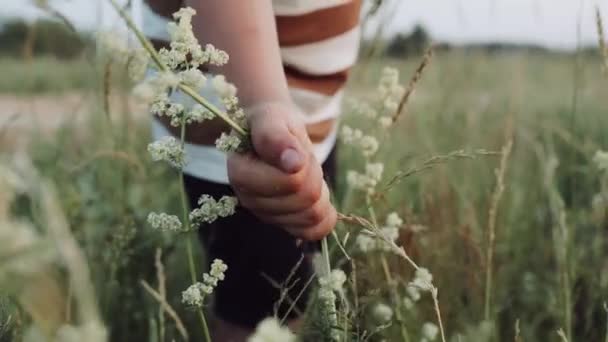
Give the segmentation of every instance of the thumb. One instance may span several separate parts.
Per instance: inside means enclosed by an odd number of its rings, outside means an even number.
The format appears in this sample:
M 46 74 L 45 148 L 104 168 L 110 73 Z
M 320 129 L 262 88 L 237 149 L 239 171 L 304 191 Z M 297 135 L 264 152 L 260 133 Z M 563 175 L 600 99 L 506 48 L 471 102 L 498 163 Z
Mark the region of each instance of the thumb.
M 265 162 L 287 173 L 297 173 L 305 166 L 306 158 L 306 154 L 297 136 L 292 132 L 289 121 L 286 116 L 291 113 L 278 113 L 277 115 L 263 114 L 259 113 L 250 120 L 250 124 L 253 147 L 259 158 Z

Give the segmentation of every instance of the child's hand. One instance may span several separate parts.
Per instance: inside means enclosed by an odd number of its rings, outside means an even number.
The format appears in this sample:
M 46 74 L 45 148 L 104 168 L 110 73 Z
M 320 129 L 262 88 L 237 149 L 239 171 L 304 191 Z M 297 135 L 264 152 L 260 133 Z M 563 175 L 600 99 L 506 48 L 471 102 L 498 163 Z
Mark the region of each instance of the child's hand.
M 248 111 L 251 135 L 255 153 L 230 155 L 228 159 L 228 174 L 230 182 L 242 206 L 250 210 L 257 216 L 266 222 L 278 225 L 293 235 L 306 240 L 318 240 L 330 233 L 336 224 L 337 216 L 336 211 L 331 202 L 328 188 L 323 178 L 323 172 L 312 152 L 312 145 L 309 139 L 304 125 L 296 119 L 296 109 L 289 104 L 275 102 L 258 105 Z

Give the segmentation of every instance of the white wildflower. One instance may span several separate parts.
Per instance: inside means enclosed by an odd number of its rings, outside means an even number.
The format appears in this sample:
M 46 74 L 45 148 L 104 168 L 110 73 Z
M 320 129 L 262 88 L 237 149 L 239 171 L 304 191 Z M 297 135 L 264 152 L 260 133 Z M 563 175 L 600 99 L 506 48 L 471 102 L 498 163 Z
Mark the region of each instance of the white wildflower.
M 181 145 L 179 141 L 173 137 L 166 136 L 148 145 L 148 151 L 154 161 L 164 161 L 168 163 L 172 166 L 176 168 L 180 169 L 184 167 L 186 163 L 185 158 L 185 152 Z
M 189 306 L 197 307 L 201 307 L 203 303 L 204 296 L 201 292 L 201 287 L 204 285 L 198 282 L 188 287 L 185 291 L 182 292 L 182 303 L 183 303 Z
M 406 296 L 403 300 L 403 304 L 404 306 L 407 310 L 411 310 L 414 306 L 415 305 L 413 300 L 407 297 Z
M 150 111 L 152 114 L 160 116 L 165 115 L 166 110 L 170 103 L 169 98 L 166 92 L 162 92 L 162 93 L 156 95 L 156 96 L 153 100 L 150 106 Z
M 221 135 L 215 142 L 216 148 L 221 151 L 226 153 L 230 152 L 234 152 L 239 150 L 241 144 L 241 140 L 238 136 L 231 134 L 227 134 L 223 131 Z
M 430 322 L 427 322 L 423 324 L 422 329 L 422 337 L 423 341 L 434 341 L 437 337 L 439 333 L 439 328 L 434 323 Z
M 225 272 L 227 271 L 228 267 L 221 259 L 215 259 L 212 264 L 211 267 L 210 274 L 211 276 L 216 278 L 219 280 L 224 280 L 225 276 Z
M 319 278 L 319 283 L 321 287 L 327 288 L 333 290 L 331 291 L 340 292 L 343 290 L 343 286 L 347 278 L 345 273 L 339 269 L 334 269 L 327 275 Z
M 391 117 L 387 116 L 382 116 L 384 117 L 379 118 L 379 123 L 381 127 L 386 128 L 390 127 L 391 126 L 393 122 Z
M 409 287 L 414 287 L 424 291 L 431 291 L 434 287 L 432 283 L 433 277 L 431 273 L 425 268 L 420 267 L 416 270 L 414 279 L 409 285 Z
M 384 167 L 383 163 L 368 163 L 366 166 L 366 170 L 365 175 L 352 170 L 347 171 L 347 181 L 348 185 L 356 189 L 364 190 L 371 194 L 375 193 L 375 187 L 379 182 L 381 180 Z
M 205 48 L 205 52 L 208 56 L 208 58 L 209 64 L 213 65 L 220 66 L 224 65 L 228 63 L 229 58 L 228 54 L 224 51 L 216 48 L 212 45 L 210 44 L 206 44 Z
M 235 211 L 235 208 L 238 202 L 236 197 L 224 196 L 218 201 L 208 195 L 202 195 L 198 202 L 200 207 L 193 210 L 189 216 L 191 222 L 191 226 L 196 229 L 203 223 L 211 223 L 221 217 L 227 217 L 233 215 Z
M 184 117 L 184 107 L 182 104 L 178 103 L 170 103 L 166 109 L 164 115 L 170 118 L 171 119 L 170 124 L 174 127 L 178 127 L 182 125 L 182 121 Z
M 383 106 L 384 112 L 387 114 L 393 114 L 397 111 L 399 104 L 395 101 L 389 98 L 384 101 Z
M 214 114 L 200 104 L 195 104 L 191 109 L 186 116 L 186 123 L 189 124 L 195 122 L 199 122 L 199 123 L 205 120 L 210 120 L 214 118 Z
M 227 81 L 224 75 L 217 75 L 213 77 L 212 82 L 213 87 L 217 93 L 221 98 L 226 98 L 230 97 L 235 96 L 237 91 L 235 86 Z
M 360 141 L 359 143 L 362 153 L 365 157 L 370 157 L 376 153 L 379 147 L 379 144 L 376 138 L 372 136 L 364 136 Z
M 170 71 L 167 71 L 163 72 L 159 72 L 156 76 L 155 81 L 159 88 L 162 89 L 174 89 L 179 85 L 180 81 L 180 77 L 176 74 Z
M 169 50 L 165 48 L 161 48 L 158 53 L 161 63 L 168 67 L 169 69 L 173 70 L 178 69 L 179 66 L 186 62 L 187 58 L 187 52 L 173 49 Z
M 403 221 L 396 212 L 391 212 L 386 218 L 386 225 L 392 227 L 399 227 L 403 225 Z
M 191 18 L 195 15 L 196 15 L 196 10 L 190 7 L 183 7 L 185 8 L 180 8 L 177 12 L 173 13 L 173 18 L 180 21 L 181 22 L 187 23 L 191 22 Z
M 359 234 L 356 239 L 356 243 L 360 251 L 364 252 L 365 253 L 375 251 L 377 246 L 377 242 L 375 238 L 369 235 L 365 234 Z
M 379 182 L 382 177 L 383 172 L 384 168 L 384 164 L 380 163 L 368 163 L 366 166 L 366 175 L 371 178 L 371 180 L 375 182 L 375 183 Z
M 177 216 L 173 215 L 169 215 L 165 213 L 157 213 L 151 212 L 147 218 L 147 222 L 151 225 L 153 229 L 167 231 L 177 232 L 182 230 L 182 224 Z
M 182 302 L 187 305 L 192 306 L 199 307 L 203 305 L 204 300 L 207 295 L 211 295 L 218 284 L 218 282 L 225 279 L 225 273 L 228 267 L 221 259 L 215 259 L 211 266 L 210 273 L 203 273 L 203 282 L 198 282 L 192 285 L 186 290 L 182 292 Z
M 296 342 L 296 336 L 286 327 L 282 327 L 277 319 L 273 317 L 269 317 L 260 322 L 252 336 L 249 337 L 247 341 L 250 342 Z
M 416 302 L 421 299 L 420 289 L 416 287 L 412 286 L 407 286 L 406 289 L 407 294 L 408 294 L 412 301 Z
M 593 162 L 595 163 L 597 168 L 602 171 L 608 171 L 608 152 L 603 151 L 601 150 L 597 150 L 593 158 Z
M 178 74 L 180 78 L 182 83 L 192 88 L 197 91 L 204 87 L 206 82 L 206 78 L 202 72 L 198 69 L 186 69 L 188 70 L 182 71 Z
M 383 303 L 377 303 L 372 310 L 372 315 L 377 322 L 381 323 L 385 323 L 390 322 L 393 316 L 393 310 L 387 305 Z

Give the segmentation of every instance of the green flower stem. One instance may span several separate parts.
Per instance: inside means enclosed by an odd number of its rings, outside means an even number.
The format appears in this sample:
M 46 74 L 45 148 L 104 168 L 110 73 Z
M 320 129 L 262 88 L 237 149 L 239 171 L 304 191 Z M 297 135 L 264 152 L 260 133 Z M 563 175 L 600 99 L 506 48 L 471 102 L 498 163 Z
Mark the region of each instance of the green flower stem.
M 187 197 L 185 192 L 184 175 L 183 170 L 181 170 L 179 178 L 179 186 L 184 226 L 189 235 L 186 239 L 186 248 L 190 273 L 192 284 L 196 283 L 197 280 L 193 249 L 192 243 L 193 235 L 190 231 L 191 226 L 189 221 Z M 203 312 L 201 308 L 197 308 L 197 312 L 201 322 L 206 342 L 211 342 L 209 329 Z M 181 148 L 184 149 L 185 145 L 185 131 L 186 127 L 185 122 L 182 122 L 180 132 L 180 140 Z
M 207 322 L 204 314 L 202 309 L 200 308 L 197 309 L 197 310 L 200 321 L 203 326 L 203 330 L 206 342 L 212 342 L 212 339 L 211 339 L 209 330 Z
M 151 43 L 136 26 L 126 11 L 117 4 L 115 0 L 109 0 L 112 5 L 123 19 L 128 27 L 135 35 L 144 48 L 150 55 L 152 59 L 160 71 L 169 71 L 162 62 L 158 53 Z M 179 84 L 178 88 L 188 95 L 215 115 L 220 118 L 243 137 L 247 137 L 248 135 L 247 131 L 241 127 L 225 113 L 209 102 L 201 96 L 193 89 L 183 84 Z
M 399 323 L 401 336 L 403 341 L 408 342 L 410 341 L 408 332 L 404 324 L 404 321 L 401 312 L 401 302 L 398 294 L 395 288 L 395 284 L 393 279 L 390 274 L 387 260 L 385 255 L 381 253 L 381 262 L 384 273 L 386 280 L 389 285 L 391 291 L 391 295 L 397 307 L 395 311 L 396 313 L 396 318 Z M 371 204 L 371 199 L 369 195 L 366 195 L 366 204 L 372 223 L 375 227 L 379 227 L 377 217 L 373 208 Z

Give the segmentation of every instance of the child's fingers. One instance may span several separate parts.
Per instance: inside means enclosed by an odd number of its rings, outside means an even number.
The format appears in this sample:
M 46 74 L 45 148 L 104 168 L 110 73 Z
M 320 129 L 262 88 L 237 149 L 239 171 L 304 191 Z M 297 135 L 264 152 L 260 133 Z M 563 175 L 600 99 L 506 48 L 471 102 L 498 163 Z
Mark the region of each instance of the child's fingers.
M 309 168 L 306 168 L 297 173 L 291 174 L 287 174 L 257 158 L 257 157 L 251 154 L 233 154 L 228 159 L 228 177 L 231 185 L 237 193 L 243 193 L 250 194 L 254 196 L 264 196 L 268 197 L 279 196 L 285 196 L 299 191 L 306 182 L 306 180 L 309 176 Z M 312 157 L 309 154 L 308 159 Z
M 322 222 L 329 212 L 331 205 L 329 193 L 326 186 L 323 186 L 319 196 L 317 200 L 297 211 L 292 211 L 284 214 L 266 215 L 261 214 L 263 220 L 271 221 L 273 223 L 282 227 L 299 227 L 304 228 L 314 226 Z
M 285 195 L 269 197 L 256 195 L 250 192 L 245 191 L 238 193 L 239 200 L 241 205 L 261 216 L 282 215 L 298 212 L 314 205 L 323 196 L 324 182 L 322 178 L 322 169 L 314 167 L 309 170 L 308 177 L 303 178 L 304 183 L 300 185 L 297 192 Z
M 322 221 L 316 225 L 307 227 L 285 227 L 286 230 L 291 234 L 302 239 L 312 241 L 316 241 L 320 240 L 329 234 L 334 228 L 337 222 L 337 213 L 334 207 L 332 206 L 327 210 L 329 210 L 323 221 Z

